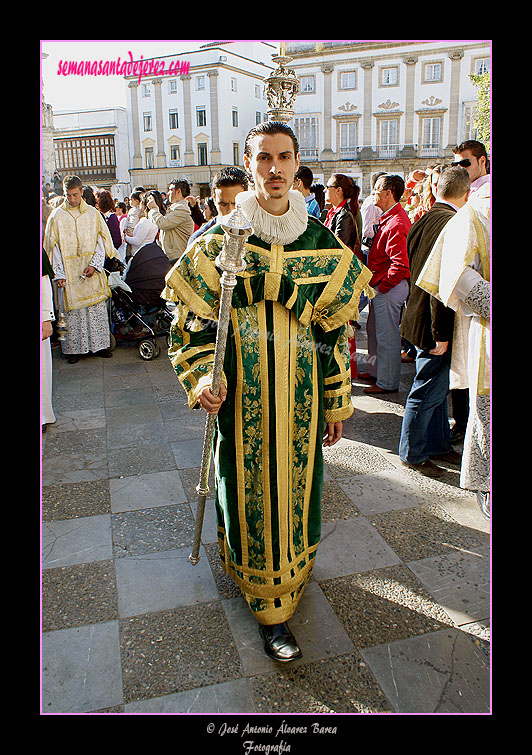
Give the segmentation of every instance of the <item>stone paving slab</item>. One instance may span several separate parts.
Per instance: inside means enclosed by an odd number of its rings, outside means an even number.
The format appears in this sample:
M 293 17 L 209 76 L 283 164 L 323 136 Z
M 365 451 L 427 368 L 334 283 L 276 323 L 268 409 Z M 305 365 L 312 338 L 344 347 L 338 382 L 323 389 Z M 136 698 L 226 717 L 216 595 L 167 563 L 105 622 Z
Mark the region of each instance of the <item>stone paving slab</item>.
M 256 708 L 248 679 L 243 678 L 232 681 L 196 688 L 192 690 L 163 696 L 126 704 L 124 708 L 125 713 L 136 713 L 199 714 L 211 714 L 256 713 Z
M 470 636 L 456 629 L 445 629 L 438 632 L 411 638 L 361 651 L 378 681 L 394 711 L 405 713 L 488 713 L 490 696 L 488 659 L 475 644 Z
M 490 613 L 489 553 L 488 547 L 480 547 L 476 552 L 460 550 L 431 558 L 422 559 L 409 564 L 409 567 L 451 618 L 455 624 L 460 625 L 477 620 L 488 620 Z
M 458 488 L 458 469 L 449 466 L 441 480 L 429 480 L 399 465 L 397 447 L 404 402 L 413 373 L 412 365 L 404 365 L 400 391 L 383 399 L 364 395 L 361 380 L 353 385 L 354 416 L 345 423 L 342 442 L 325 452 L 325 480 L 322 507 L 322 538 L 313 574 L 290 625 L 301 644 L 304 657 L 284 667 L 265 656 L 257 626 L 237 586 L 222 570 L 218 553 L 216 520 L 212 496 L 207 502 L 199 564 L 193 568 L 188 561 L 197 509 L 197 492 L 205 414 L 190 411 L 163 348 L 160 358 L 145 363 L 134 348 L 118 347 L 108 361 L 89 357 L 71 366 L 53 350 L 54 410 L 58 420 L 43 436 L 42 467 L 43 566 L 42 579 L 42 713 L 169 714 L 302 714 L 485 713 L 489 711 L 489 526 L 482 518 L 471 493 Z M 365 345 L 357 330 L 357 348 Z M 209 486 L 214 495 L 212 469 Z
M 183 503 L 187 501 L 186 494 L 177 470 L 170 470 L 160 472 L 110 479 L 110 492 L 111 512 L 116 513 L 163 506 L 173 503 Z
M 201 559 L 195 568 L 191 568 L 188 559 L 190 547 L 171 551 L 152 553 L 136 557 L 120 558 L 116 563 L 116 574 L 118 594 L 118 606 L 120 616 L 135 616 L 174 608 L 178 606 L 196 604 L 215 600 L 219 598 L 215 583 L 206 558 Z
M 43 633 L 42 646 L 43 670 L 42 686 L 43 712 L 56 713 L 74 713 L 97 710 L 121 704 L 123 700 L 122 670 L 120 659 L 120 641 L 117 621 L 109 621 Z
M 103 514 L 94 516 L 60 521 L 55 521 L 43 524 L 42 534 L 43 556 L 43 569 L 90 562 L 112 558 L 113 554 L 110 515 Z

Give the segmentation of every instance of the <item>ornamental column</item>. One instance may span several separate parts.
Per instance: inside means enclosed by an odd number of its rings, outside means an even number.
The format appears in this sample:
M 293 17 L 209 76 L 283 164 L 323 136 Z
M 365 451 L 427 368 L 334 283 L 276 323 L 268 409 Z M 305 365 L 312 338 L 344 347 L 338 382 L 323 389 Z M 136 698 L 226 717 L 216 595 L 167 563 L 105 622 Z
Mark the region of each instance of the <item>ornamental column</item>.
M 218 79 L 219 73 L 216 69 L 207 73 L 209 81 L 210 93 L 210 114 L 211 130 L 212 144 L 210 152 L 210 158 L 209 162 L 212 164 L 221 164 L 221 157 L 219 137 L 219 122 L 218 99 Z
M 194 153 L 192 139 L 192 125 L 191 102 L 191 94 L 190 89 L 191 75 L 180 76 L 183 83 L 183 91 L 185 123 L 185 141 L 184 164 L 186 166 L 191 166 L 195 164 L 194 159 Z
M 132 121 L 133 143 L 134 152 L 133 157 L 133 169 L 142 169 L 142 156 L 140 144 L 139 119 L 138 106 L 138 82 L 134 81 L 130 81 L 128 85 L 131 91 L 131 113 Z
M 164 129 L 163 122 L 162 99 L 161 89 L 162 83 L 162 79 L 160 78 L 151 80 L 154 87 L 156 122 L 157 144 L 156 167 L 166 167 L 166 153 L 164 147 Z
M 332 149 L 331 144 L 332 103 L 332 75 L 334 68 L 333 63 L 325 63 L 321 65 L 321 70 L 324 75 L 324 122 L 323 126 L 324 140 L 324 147 L 321 156 L 321 160 L 330 160 L 335 158 L 335 154 Z
M 417 155 L 414 145 L 414 114 L 415 104 L 414 100 L 415 84 L 415 66 L 418 60 L 417 56 L 406 56 L 402 58 L 407 70 L 406 81 L 405 125 L 404 147 L 401 153 L 401 158 L 415 158 Z
M 374 60 L 369 59 L 361 61 L 361 66 L 364 71 L 364 96 L 363 135 L 363 145 L 359 157 L 360 160 L 371 160 L 374 156 L 372 148 L 372 127 L 373 117 L 372 113 L 373 109 L 372 100 L 372 82 L 373 76 Z
M 459 101 L 461 61 L 464 56 L 464 49 L 449 51 L 449 57 L 452 61 L 450 91 L 449 119 L 448 138 L 448 143 L 447 148 L 452 155 L 452 148 L 460 141 L 458 138 L 458 119 Z

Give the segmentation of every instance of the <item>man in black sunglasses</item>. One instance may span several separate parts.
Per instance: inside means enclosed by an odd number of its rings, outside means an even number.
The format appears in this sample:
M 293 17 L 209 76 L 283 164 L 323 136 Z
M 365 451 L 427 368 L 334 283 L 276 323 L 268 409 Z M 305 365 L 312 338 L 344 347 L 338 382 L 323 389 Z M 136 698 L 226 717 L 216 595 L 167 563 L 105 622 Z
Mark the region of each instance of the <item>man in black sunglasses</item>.
M 489 163 L 487 153 L 484 144 L 475 140 L 467 140 L 453 148 L 454 158 L 453 165 L 458 165 L 465 168 L 469 174 L 471 182 L 470 196 L 476 191 L 485 183 L 489 181 Z

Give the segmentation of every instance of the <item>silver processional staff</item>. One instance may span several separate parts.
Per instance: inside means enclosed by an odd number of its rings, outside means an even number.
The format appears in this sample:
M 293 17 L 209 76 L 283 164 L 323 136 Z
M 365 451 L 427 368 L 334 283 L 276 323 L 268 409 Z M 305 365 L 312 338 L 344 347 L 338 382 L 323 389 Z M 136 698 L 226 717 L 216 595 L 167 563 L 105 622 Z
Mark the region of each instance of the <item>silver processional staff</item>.
M 237 282 L 236 274 L 244 270 L 246 265 L 244 258 L 246 240 L 252 231 L 252 227 L 239 206 L 220 222 L 224 231 L 224 240 L 222 249 L 216 260 L 216 266 L 222 270 L 221 282 L 221 293 L 211 387 L 211 392 L 217 396 L 219 392 L 225 354 L 233 290 Z M 209 492 L 208 483 L 214 433 L 217 415 L 208 415 L 206 420 L 199 482 L 196 489 L 198 493 L 198 503 L 192 552 L 189 557 L 191 564 L 196 565 L 200 559 L 199 553 L 207 493 Z

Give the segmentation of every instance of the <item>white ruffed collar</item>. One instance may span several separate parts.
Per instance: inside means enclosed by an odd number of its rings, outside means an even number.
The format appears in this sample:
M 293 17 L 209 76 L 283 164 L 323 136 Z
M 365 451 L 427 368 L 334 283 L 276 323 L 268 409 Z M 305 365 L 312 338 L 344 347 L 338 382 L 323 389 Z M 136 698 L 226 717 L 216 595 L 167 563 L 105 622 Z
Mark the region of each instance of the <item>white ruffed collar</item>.
M 281 245 L 287 245 L 298 239 L 306 229 L 308 222 L 308 213 L 305 199 L 299 191 L 293 190 L 288 190 L 289 207 L 288 211 L 282 215 L 278 216 L 270 214 L 259 205 L 255 192 L 253 190 L 239 193 L 234 201 L 239 205 L 252 226 L 254 234 L 267 243 Z

